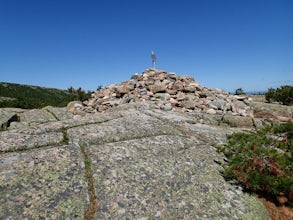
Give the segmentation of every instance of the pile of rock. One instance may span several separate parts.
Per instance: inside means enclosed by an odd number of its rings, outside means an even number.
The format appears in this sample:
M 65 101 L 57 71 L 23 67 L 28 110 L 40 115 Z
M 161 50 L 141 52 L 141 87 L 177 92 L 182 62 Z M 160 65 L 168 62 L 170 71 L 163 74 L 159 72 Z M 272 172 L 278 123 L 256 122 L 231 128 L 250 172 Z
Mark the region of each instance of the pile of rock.
M 117 84 L 113 84 L 93 93 L 91 99 L 80 104 L 76 104 L 70 108 L 77 112 L 103 112 L 111 107 L 123 104 L 135 102 L 152 102 L 156 107 L 166 111 L 191 112 L 201 112 L 211 114 L 227 114 L 245 116 L 252 116 L 252 111 L 248 104 L 248 97 L 240 96 L 233 96 L 219 89 L 209 89 L 196 82 L 193 77 L 185 76 L 179 76 L 171 72 L 167 73 L 166 71 L 153 69 L 148 69 L 139 75 L 135 73 L 130 80 Z

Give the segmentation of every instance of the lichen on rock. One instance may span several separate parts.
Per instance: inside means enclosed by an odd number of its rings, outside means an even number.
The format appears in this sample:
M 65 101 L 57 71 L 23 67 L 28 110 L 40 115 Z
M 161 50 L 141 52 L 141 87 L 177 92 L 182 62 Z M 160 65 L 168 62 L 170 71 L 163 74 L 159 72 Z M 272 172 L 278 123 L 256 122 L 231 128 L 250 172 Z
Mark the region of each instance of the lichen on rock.
M 234 97 L 218 89 L 212 90 L 201 86 L 191 77 L 150 69 L 118 85 L 111 85 L 93 95 L 93 99 L 83 103 L 69 105 L 68 111 L 64 108 L 47 107 L 39 110 L 13 110 L 21 119 L 0 133 L 0 219 L 269 219 L 267 211 L 255 197 L 244 192 L 241 188 L 226 181 L 220 173 L 221 165 L 224 161 L 224 156 L 217 153 L 215 146 L 226 142 L 226 135 L 242 129 L 254 129 L 256 124 L 260 127 L 263 122 L 243 113 L 249 113 L 250 108 L 243 97 Z M 6 108 L 0 112 L 7 112 Z

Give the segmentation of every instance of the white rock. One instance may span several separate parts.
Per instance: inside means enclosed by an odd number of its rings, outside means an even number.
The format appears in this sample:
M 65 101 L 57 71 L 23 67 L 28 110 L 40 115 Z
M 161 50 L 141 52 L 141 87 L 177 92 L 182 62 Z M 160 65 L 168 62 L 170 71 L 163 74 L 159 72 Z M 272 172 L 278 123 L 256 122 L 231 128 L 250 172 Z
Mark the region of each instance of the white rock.
M 217 113 L 215 109 L 209 109 L 205 112 L 208 114 L 216 115 L 215 114 Z

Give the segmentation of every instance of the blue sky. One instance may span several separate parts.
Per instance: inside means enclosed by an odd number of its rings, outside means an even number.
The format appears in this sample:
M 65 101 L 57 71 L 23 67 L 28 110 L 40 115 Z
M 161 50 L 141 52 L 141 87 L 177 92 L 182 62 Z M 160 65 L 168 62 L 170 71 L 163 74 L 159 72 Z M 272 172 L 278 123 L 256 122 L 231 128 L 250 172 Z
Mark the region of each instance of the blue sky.
M 157 68 L 183 75 L 194 76 L 195 80 L 204 86 L 211 88 L 217 88 L 233 92 L 240 87 L 247 91 L 265 91 L 270 87 L 277 87 L 287 84 L 293 86 L 293 0 L 287 0 L 103 0 L 0 0 L 0 81 L 42 86 L 65 89 L 71 86 L 76 88 L 81 87 L 86 90 L 94 90 L 100 85 L 104 86 L 129 80 L 133 73 L 140 73 L 151 66 L 151 51 L 154 50 L 157 56 Z

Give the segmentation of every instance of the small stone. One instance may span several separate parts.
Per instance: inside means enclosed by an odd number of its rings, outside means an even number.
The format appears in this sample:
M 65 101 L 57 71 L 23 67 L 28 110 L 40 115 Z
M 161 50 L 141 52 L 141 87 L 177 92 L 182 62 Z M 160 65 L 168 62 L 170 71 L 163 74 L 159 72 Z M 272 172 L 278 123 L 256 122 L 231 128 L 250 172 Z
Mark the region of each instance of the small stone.
M 167 89 L 166 92 L 171 95 L 175 95 L 177 92 L 177 90 Z
M 183 101 L 182 103 L 182 107 L 183 107 L 187 109 L 195 109 L 196 105 L 197 104 L 193 101 Z
M 174 90 L 179 91 L 183 91 L 184 87 L 184 86 L 183 82 L 179 81 L 176 81 L 173 85 L 171 89 Z
M 208 106 L 210 108 L 216 110 L 218 109 L 218 107 L 212 103 L 209 103 Z
M 198 88 L 192 85 L 189 85 L 184 87 L 184 91 L 190 93 L 195 92 L 197 89 Z
M 29 163 L 29 167 L 33 167 L 34 165 L 34 161 L 32 161 Z
M 227 202 L 227 203 L 222 204 L 222 208 L 224 209 L 228 209 L 232 207 L 230 203 Z
M 210 114 L 214 115 L 218 112 L 214 109 L 209 109 L 205 112 L 208 114 Z
M 165 103 L 167 104 L 162 104 L 160 107 L 160 109 L 164 111 L 168 111 L 172 110 L 172 105 L 169 103 Z
M 105 187 L 106 186 L 110 185 L 111 181 L 109 180 L 105 180 L 104 183 Z
M 159 85 L 149 85 L 148 87 L 151 92 L 156 93 L 161 92 L 165 92 L 166 90 L 166 89 L 165 85 L 161 84 Z
M 134 90 L 134 86 L 132 85 L 122 85 L 116 88 L 117 89 L 117 93 L 118 92 L 121 94 L 126 94 L 133 90 Z
M 155 215 L 156 218 L 159 218 L 161 215 L 161 211 L 157 211 Z
M 111 173 L 111 175 L 115 178 L 117 178 L 117 171 L 116 170 L 112 170 Z
M 117 213 L 121 215 L 126 213 L 126 211 L 123 207 L 122 209 L 120 209 L 116 212 L 119 212 Z
M 167 93 L 156 93 L 155 96 L 155 98 L 159 98 L 163 101 L 165 101 L 169 99 L 170 99 L 170 95 Z
M 226 105 L 226 101 L 222 99 L 216 99 L 216 100 L 211 102 L 207 105 L 209 105 L 209 107 L 213 108 L 217 110 L 217 109 L 222 110 L 224 110 Z
M 146 95 L 148 92 L 146 88 L 144 88 L 139 91 L 139 95 L 144 96 L 142 95 Z

